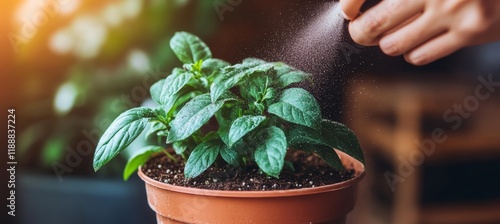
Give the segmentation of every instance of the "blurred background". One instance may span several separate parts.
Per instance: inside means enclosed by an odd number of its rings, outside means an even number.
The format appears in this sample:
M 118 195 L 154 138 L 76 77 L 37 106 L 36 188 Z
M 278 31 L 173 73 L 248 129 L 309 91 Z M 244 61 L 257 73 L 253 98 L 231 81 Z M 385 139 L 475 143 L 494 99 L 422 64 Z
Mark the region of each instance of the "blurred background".
M 384 223 L 500 223 L 500 94 L 495 85 L 486 85 L 493 80 L 500 81 L 500 44 L 496 43 L 464 49 L 451 56 L 424 67 L 415 67 L 407 64 L 402 58 L 384 56 L 378 48 L 357 46 L 348 38 L 345 21 L 317 23 L 334 4 L 325 0 L 120 0 L 23 0 L 4 3 L 0 10 L 2 41 L 0 89 L 2 98 L 2 112 L 12 107 L 16 109 L 17 148 L 16 213 L 15 223 L 155 223 L 154 214 L 147 205 L 143 183 L 135 176 L 125 183 L 121 178 L 127 152 L 96 174 L 92 168 L 93 151 L 99 137 L 117 115 L 129 108 L 149 103 L 149 86 L 167 76 L 174 66 L 180 65 L 169 48 L 169 40 L 175 31 L 189 31 L 201 37 L 210 47 L 215 57 L 235 63 L 247 57 L 284 61 L 314 74 L 312 84 L 305 86 L 319 98 L 325 117 L 346 123 L 357 133 L 366 155 L 368 175 L 362 183 L 356 208 L 349 216 L 349 223 L 371 224 Z M 318 42 L 296 41 L 329 30 Z M 304 56 L 290 55 L 296 44 L 303 45 L 300 50 L 313 52 Z M 128 149 L 134 149 L 145 143 L 139 140 Z M 317 52 L 328 55 L 316 60 Z M 325 27 L 334 24 L 334 29 Z

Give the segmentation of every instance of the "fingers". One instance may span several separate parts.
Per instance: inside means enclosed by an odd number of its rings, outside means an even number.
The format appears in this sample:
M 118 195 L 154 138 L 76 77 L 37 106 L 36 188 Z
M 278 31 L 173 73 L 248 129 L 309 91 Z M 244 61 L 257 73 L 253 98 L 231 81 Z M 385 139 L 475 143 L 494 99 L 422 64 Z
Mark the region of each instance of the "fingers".
M 344 15 L 345 19 L 350 20 L 351 20 L 357 17 L 360 11 L 361 6 L 362 6 L 365 1 L 366 0 L 340 0 L 341 8 Z
M 369 46 L 372 45 L 376 45 L 380 36 L 402 23 L 403 23 L 417 14 L 422 12 L 424 7 L 424 1 L 417 1 L 411 0 L 407 1 L 397 0 L 385 0 L 364 13 L 349 24 L 349 31 L 354 41 L 360 44 Z
M 410 63 L 416 65 L 424 65 L 449 55 L 464 46 L 466 43 L 465 39 L 456 33 L 448 32 L 439 36 L 438 36 L 419 47 L 411 51 L 405 55 L 405 60 Z
M 356 43 L 367 46 L 379 44 L 384 53 L 394 56 L 404 54 L 406 61 L 416 65 L 424 65 L 446 56 L 465 46 L 500 39 L 500 14 L 494 12 L 500 10 L 500 1 L 462 1 L 445 0 L 441 1 L 425 0 L 384 0 L 359 16 L 359 8 L 365 0 L 341 0 L 341 6 L 347 17 L 355 18 L 349 24 L 349 32 L 352 38 Z
M 383 52 L 388 55 L 395 56 L 403 54 L 420 45 L 426 41 L 443 33 L 446 31 L 446 27 L 439 22 L 439 21 L 429 14 L 425 13 L 412 22 L 398 29 L 392 33 L 388 34 L 381 39 L 379 45 Z

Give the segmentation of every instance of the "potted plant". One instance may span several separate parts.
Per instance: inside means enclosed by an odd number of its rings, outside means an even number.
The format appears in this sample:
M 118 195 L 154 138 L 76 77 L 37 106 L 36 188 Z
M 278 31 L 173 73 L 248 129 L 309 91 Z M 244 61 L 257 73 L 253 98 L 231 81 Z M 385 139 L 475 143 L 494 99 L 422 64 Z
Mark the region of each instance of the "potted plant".
M 155 109 L 141 107 L 131 109 L 121 114 L 109 127 L 99 141 L 94 158 L 94 169 L 98 170 L 129 145 L 145 130 L 149 138 L 158 139 L 158 144 L 140 149 L 129 160 L 124 171 L 124 180 L 138 169 L 138 174 L 146 183 L 149 204 L 157 214 L 158 223 L 344 223 L 346 216 L 354 207 L 357 185 L 364 175 L 363 155 L 356 137 L 345 125 L 321 118 L 320 108 L 314 97 L 304 89 L 290 86 L 307 79 L 311 76 L 283 63 L 273 63 L 251 58 L 234 65 L 212 57 L 210 49 L 197 37 L 186 32 L 177 32 L 170 42 L 170 46 L 180 61 L 184 64 L 182 68 L 175 68 L 169 76 L 153 85 L 150 90 L 152 99 L 160 105 Z

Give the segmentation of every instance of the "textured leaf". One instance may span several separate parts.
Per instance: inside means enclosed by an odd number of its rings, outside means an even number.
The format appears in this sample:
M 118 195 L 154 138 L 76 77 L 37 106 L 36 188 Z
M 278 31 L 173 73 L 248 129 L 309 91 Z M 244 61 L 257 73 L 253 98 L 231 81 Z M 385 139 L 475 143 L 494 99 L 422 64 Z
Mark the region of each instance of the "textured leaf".
M 321 114 L 319 105 L 313 96 L 305 90 L 300 88 L 292 88 L 284 91 L 281 95 L 278 102 L 269 106 L 268 112 L 277 116 L 285 120 L 293 123 L 302 125 L 316 129 L 318 129 L 320 125 L 321 121 Z
M 193 64 L 201 60 L 205 60 L 211 58 L 212 54 L 210 50 L 206 44 L 202 40 L 196 36 L 187 32 L 177 32 L 170 41 L 170 46 L 173 51 L 180 61 L 185 64 Z
M 154 112 L 158 118 L 162 118 L 160 119 L 166 118 L 166 114 L 167 115 L 163 108 L 159 107 L 161 108 L 158 108 L 154 109 Z
M 150 159 L 151 155 L 155 153 L 162 152 L 164 148 L 157 146 L 148 146 L 139 150 L 130 157 L 125 167 L 123 174 L 123 179 L 126 180 L 138 169 L 138 167 L 142 165 Z
M 246 58 L 241 62 L 244 64 L 263 64 L 267 63 L 271 64 L 270 63 L 261 59 L 257 58 Z
M 186 89 L 188 90 L 185 90 L 184 89 L 177 93 L 171 98 L 173 100 L 168 105 L 172 105 L 169 110 L 170 114 L 171 115 L 179 110 L 189 101 L 199 95 L 204 94 L 200 91 Z M 167 108 L 166 104 L 165 108 Z
M 153 137 L 156 137 L 158 132 L 164 130 L 168 129 L 167 128 L 162 122 L 158 121 L 153 121 L 148 124 L 148 128 L 146 128 L 146 130 L 145 139 L 149 139 Z
M 160 98 L 163 86 L 164 86 L 165 79 L 162 79 L 158 81 L 150 87 L 150 93 L 151 97 L 153 100 L 154 101 L 160 105 L 162 104 Z
M 185 142 L 174 142 L 172 145 L 172 147 L 174 150 L 176 154 L 180 155 L 184 153 L 187 149 L 188 148 L 188 144 Z
M 272 103 L 274 99 L 277 95 L 277 93 L 276 89 L 271 87 L 272 88 L 267 88 L 266 92 L 264 96 L 263 100 L 271 100 Z
M 228 107 L 224 107 L 220 110 L 217 112 L 215 116 L 219 125 L 219 128 L 218 133 L 222 141 L 227 145 L 229 145 L 229 130 L 234 120 L 241 116 L 242 110 L 242 108 L 237 106 L 230 106 Z
M 271 71 L 267 71 L 269 72 L 260 72 L 256 73 L 253 77 L 240 85 L 240 95 L 245 99 L 249 101 L 260 101 L 265 97 L 267 90 L 271 86 L 272 82 L 272 76 L 273 76 Z
M 280 62 L 276 63 L 274 67 L 276 71 L 277 80 L 276 81 L 276 86 L 279 87 L 283 88 L 289 86 L 290 84 L 297 83 L 301 82 L 308 79 L 311 75 L 302 71 L 296 69 L 290 66 Z
M 225 146 L 224 146 L 220 148 L 220 153 L 222 158 L 229 164 L 235 166 L 239 166 L 239 156 L 237 151 L 231 147 Z
M 225 101 L 221 100 L 214 103 L 211 102 L 209 94 L 204 94 L 194 98 L 185 105 L 178 113 L 175 118 L 170 124 L 171 128 L 167 138 L 167 142 L 172 142 L 179 141 L 183 140 L 187 138 L 208 122 L 211 117 L 223 106 Z
M 193 150 L 188 159 L 186 163 L 184 173 L 186 178 L 194 178 L 202 173 L 214 163 L 218 155 L 221 148 L 226 146 L 219 140 L 211 140 L 213 141 L 204 142 L 199 145 Z
M 241 82 L 245 81 L 247 78 L 260 72 L 265 72 L 273 68 L 273 64 L 269 63 L 264 63 L 257 61 L 248 61 L 250 62 L 245 62 L 228 67 L 224 68 L 221 75 L 213 82 L 210 89 L 211 93 L 211 98 L 214 103 L 224 92 L 225 92 L 235 86 Z
M 219 59 L 217 59 L 212 58 L 204 61 L 203 62 L 201 70 L 202 74 L 206 75 L 204 76 L 209 76 L 213 74 L 215 72 L 217 72 L 223 68 L 228 66 L 231 64 L 227 62 Z
M 221 127 L 218 132 L 219 136 L 224 143 L 229 146 L 229 130 L 226 129 Z
M 95 153 L 93 162 L 93 166 L 96 171 L 122 151 L 136 139 L 142 132 L 148 124 L 149 119 L 156 117 L 156 116 L 153 110 L 148 108 L 133 108 L 123 113 L 116 118 L 108 128 L 98 142 Z
M 194 76 L 191 72 L 176 68 L 176 69 L 173 70 L 172 74 L 167 77 L 163 83 L 163 85 L 160 97 L 160 104 L 163 105 L 167 104 L 175 94 L 181 90 L 192 78 Z
M 364 156 L 356 136 L 352 131 L 343 124 L 323 119 L 321 123 L 321 130 L 315 130 L 307 127 L 296 125 L 292 126 L 287 133 L 288 143 L 293 146 L 304 147 L 303 145 L 324 145 L 344 152 L 356 159 L 364 163 Z
M 256 148 L 254 157 L 257 164 L 262 171 L 271 176 L 278 178 L 284 164 L 284 160 L 287 149 L 287 143 L 286 138 L 284 132 L 280 129 L 274 126 L 262 130 L 258 133 L 255 139 L 255 143 L 259 145 Z
M 249 116 L 244 116 L 237 119 L 233 122 L 228 133 L 229 145 L 230 146 L 239 140 L 247 134 L 259 126 L 266 118 L 265 116 L 253 116 L 247 115 Z
M 230 127 L 234 121 L 238 118 L 242 116 L 243 111 L 241 107 L 232 105 L 224 108 L 219 111 L 216 117 L 219 124 L 221 128 L 225 128 L 228 133 Z
M 306 145 L 307 148 L 315 153 L 323 159 L 329 165 L 334 168 L 338 170 L 343 170 L 344 168 L 342 162 L 337 154 L 334 150 L 334 149 L 327 146 L 321 145 Z
M 349 155 L 363 163 L 364 163 L 364 156 L 358 140 L 356 136 L 353 131 L 349 129 L 346 125 L 340 123 L 327 120 L 323 119 L 321 123 L 321 135 L 324 140 L 323 141 L 329 146 L 344 152 Z
M 209 141 L 215 139 L 219 139 L 219 136 L 217 132 L 215 131 L 211 131 L 205 135 L 202 139 L 202 141 Z
M 298 125 L 291 125 L 291 126 L 287 132 L 286 137 L 287 135 L 288 144 L 293 146 L 310 145 L 327 145 L 324 141 L 321 135 L 320 131 L 309 128 L 304 126 Z

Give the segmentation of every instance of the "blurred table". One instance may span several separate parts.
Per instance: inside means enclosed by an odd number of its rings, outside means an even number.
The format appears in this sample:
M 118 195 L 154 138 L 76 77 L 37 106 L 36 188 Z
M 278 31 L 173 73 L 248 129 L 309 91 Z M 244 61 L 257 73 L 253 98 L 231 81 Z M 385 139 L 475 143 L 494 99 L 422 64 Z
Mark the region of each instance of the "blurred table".
M 367 78 L 363 80 L 357 80 L 350 85 L 347 98 L 347 123 L 356 132 L 367 155 L 368 177 L 361 189 L 356 216 L 356 223 L 393 223 L 397 224 L 428 223 L 500 223 L 500 200 L 486 200 L 478 202 L 458 202 L 434 205 L 423 205 L 422 201 L 423 177 L 423 167 L 443 164 L 476 162 L 500 157 L 500 91 L 484 85 L 484 80 L 488 80 L 488 76 L 483 76 L 483 82 L 478 79 L 465 81 L 456 80 L 418 81 L 379 79 Z M 379 206 L 376 197 L 370 192 L 377 184 L 379 188 L 385 183 L 386 194 L 392 196 L 392 206 L 385 210 Z M 389 163 L 386 168 L 378 170 L 371 165 L 379 162 L 377 158 L 381 158 Z M 498 175 L 491 175 L 495 184 L 499 184 Z M 476 188 L 482 188 L 481 183 L 477 183 Z M 443 181 L 446 182 L 447 176 L 443 176 Z

